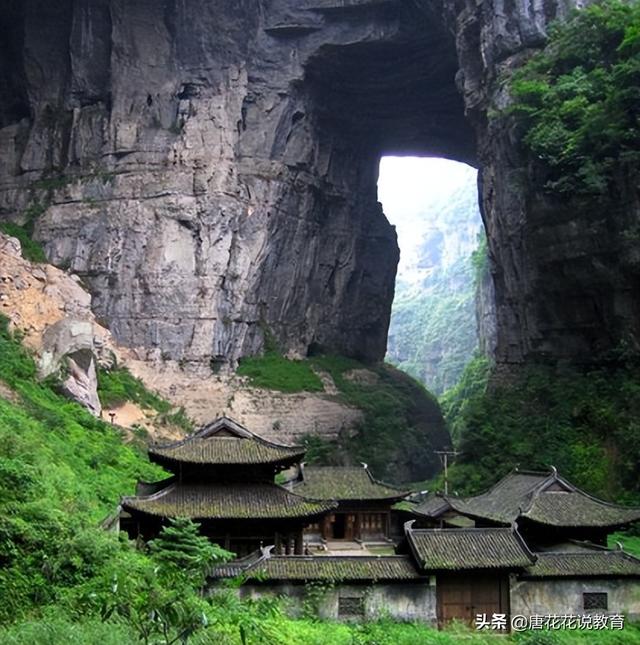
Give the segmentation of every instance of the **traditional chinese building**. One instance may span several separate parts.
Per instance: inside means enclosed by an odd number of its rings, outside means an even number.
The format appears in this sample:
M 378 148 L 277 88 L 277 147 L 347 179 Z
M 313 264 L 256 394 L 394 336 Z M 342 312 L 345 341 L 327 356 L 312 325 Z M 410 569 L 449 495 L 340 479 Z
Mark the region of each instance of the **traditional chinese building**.
M 239 555 L 255 550 L 262 544 L 273 544 L 278 553 L 303 553 L 303 532 L 306 526 L 318 522 L 338 505 L 333 501 L 312 499 L 273 483 L 276 474 L 300 461 L 304 454 L 304 448 L 283 445 L 265 440 L 229 419 L 223 418 L 206 426 L 186 439 L 165 445 L 155 445 L 149 448 L 149 458 L 172 473 L 172 477 L 150 484 L 139 484 L 136 496 L 122 498 L 119 527 L 132 537 L 147 540 L 155 537 L 170 517 L 187 517 L 200 523 L 202 533 L 215 542 Z
M 271 547 L 264 548 L 247 557 L 213 569 L 210 578 L 215 589 L 215 580 L 242 575 L 247 579 L 240 594 L 251 596 L 268 594 L 286 595 L 294 612 L 300 611 L 305 601 L 305 583 L 327 583 L 326 592 L 318 601 L 319 614 L 324 618 L 345 620 L 375 618 L 383 614 L 398 620 L 418 620 L 442 627 L 454 619 L 473 624 L 481 616 L 487 627 L 508 631 L 511 617 L 517 615 L 528 621 L 552 615 L 564 615 L 602 620 L 603 616 L 625 615 L 628 621 L 640 619 L 640 560 L 619 549 L 611 550 L 585 543 L 572 543 L 555 552 L 533 552 L 515 527 L 491 528 L 413 529 L 410 521 L 405 528 L 405 539 L 401 545 L 402 555 L 382 556 L 277 556 Z
M 454 526 L 466 523 L 477 527 L 508 526 L 517 521 L 521 532 L 528 544 L 536 549 L 542 549 L 571 540 L 589 541 L 595 544 L 606 545 L 608 535 L 640 519 L 640 508 L 631 508 L 613 504 L 589 495 L 559 475 L 554 468 L 549 472 L 520 471 L 516 469 L 487 491 L 479 495 L 467 497 L 452 495 L 431 495 L 410 510 L 411 516 L 416 519 L 416 526 L 432 527 Z
M 150 459 L 173 474 L 158 483 L 141 483 L 135 496 L 122 498 L 119 526 L 133 538 L 153 539 L 170 518 L 181 516 L 198 521 L 204 534 L 241 558 L 211 571 L 211 582 L 241 573 L 248 579 L 242 593 L 256 594 L 273 593 L 289 595 L 293 607 L 302 607 L 306 582 L 328 582 L 327 595 L 321 603 L 320 614 L 328 618 L 363 619 L 386 614 L 399 619 L 420 620 L 441 626 L 454 619 L 472 622 L 480 615 L 507 622 L 510 616 L 626 614 L 628 619 L 640 619 L 640 561 L 622 550 L 605 548 L 609 534 L 640 519 L 640 509 L 620 506 L 600 500 L 577 488 L 556 472 L 513 471 L 487 491 L 476 496 L 430 495 L 416 503 L 407 501 L 407 492 L 376 480 L 366 467 L 303 467 L 304 448 L 267 441 L 225 417 L 206 426 L 186 439 L 149 448 Z M 394 538 L 397 555 L 372 556 L 364 549 L 357 555 L 310 555 L 304 546 L 314 540 L 332 544 L 375 542 Z M 294 474 L 284 487 L 275 483 L 275 476 L 284 471 Z M 397 536 L 393 523 L 408 517 Z
M 271 547 L 266 547 L 247 557 L 215 568 L 210 576 L 214 580 L 242 575 L 246 581 L 239 591 L 241 595 L 250 597 L 267 594 L 286 595 L 290 607 L 294 614 L 301 613 L 307 596 L 306 584 L 315 583 L 319 614 L 322 618 L 351 620 L 376 619 L 383 615 L 409 620 L 430 622 L 435 602 L 434 594 L 428 578 L 421 573 L 410 556 L 370 556 L 356 555 L 277 556 Z
M 234 564 L 233 572 L 226 566 L 212 570 L 212 581 L 242 572 L 248 579 L 247 594 L 285 593 L 300 605 L 302 583 L 329 580 L 335 581 L 322 604 L 322 615 L 329 618 L 364 618 L 375 616 L 382 606 L 386 614 L 398 619 L 420 620 L 441 626 L 454 619 L 472 623 L 483 616 L 487 627 L 508 630 L 512 615 L 532 623 L 541 616 L 560 615 L 579 617 L 583 621 L 619 620 L 623 613 L 629 621 L 640 619 L 640 561 L 620 548 L 610 550 L 602 545 L 611 531 L 625 527 L 640 518 L 640 510 L 611 504 L 588 495 L 551 470 L 548 474 L 514 471 L 486 492 L 474 497 L 431 495 L 417 504 L 403 503 L 401 513 L 409 513 L 412 519 L 404 525 L 404 536 L 397 549 L 400 556 L 354 557 L 311 556 L 289 560 L 266 549 Z M 340 474 L 319 468 L 314 489 L 314 468 L 304 490 L 325 498 L 333 489 L 342 503 L 350 497 L 359 505 L 365 496 L 361 493 L 341 497 Z M 345 471 L 345 481 L 350 481 L 352 471 Z M 341 511 L 339 505 L 331 514 Z
M 305 540 L 340 540 L 377 541 L 390 539 L 401 527 L 394 526 L 392 520 L 392 505 L 409 495 L 407 491 L 376 481 L 366 465 L 355 467 L 314 467 L 301 464 L 299 478 L 292 483 L 292 490 L 307 497 L 316 499 L 337 501 L 337 507 L 319 522 L 308 527 L 305 531 Z
M 419 571 L 434 577 L 435 611 L 434 622 L 441 626 L 455 619 L 471 623 L 478 613 L 509 615 L 510 611 L 510 575 L 524 572 L 526 568 L 534 564 L 536 559 L 515 527 L 497 528 L 413 529 L 411 521 L 406 527 L 406 546 L 411 554 Z

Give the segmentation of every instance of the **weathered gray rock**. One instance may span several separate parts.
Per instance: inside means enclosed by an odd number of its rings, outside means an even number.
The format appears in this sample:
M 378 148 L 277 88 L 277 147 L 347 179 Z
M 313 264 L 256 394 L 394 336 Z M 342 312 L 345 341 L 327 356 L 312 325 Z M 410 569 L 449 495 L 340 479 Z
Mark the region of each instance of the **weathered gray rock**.
M 99 416 L 102 410 L 97 391 L 98 387 L 95 356 L 96 350 L 93 324 L 87 321 L 64 318 L 46 329 L 42 338 L 42 345 L 38 367 L 42 378 L 55 374 L 60 374 L 65 394 L 85 407 L 95 416 Z
M 267 328 L 287 352 L 300 355 L 324 349 L 367 359 L 383 358 L 398 252 L 394 234 L 376 200 L 377 162 L 383 153 L 442 155 L 479 164 L 482 178 L 481 202 L 491 250 L 497 317 L 497 359 L 513 363 L 541 353 L 575 359 L 615 345 L 628 333 L 638 339 L 636 271 L 621 271 L 617 252 L 621 240 L 607 213 L 587 227 L 579 210 L 565 213 L 535 197 L 540 180 L 529 171 L 515 132 L 486 118 L 490 108 L 506 100 L 497 78 L 519 63 L 527 49 L 542 44 L 548 22 L 567 13 L 574 1 L 495 2 L 402 0 L 72 0 L 10 2 L 0 19 L 5 54 L 0 64 L 0 217 L 22 220 L 40 213 L 35 230 L 52 262 L 75 271 L 91 288 L 94 310 L 124 344 L 144 346 L 179 361 L 206 364 L 212 359 L 230 363 L 263 347 Z

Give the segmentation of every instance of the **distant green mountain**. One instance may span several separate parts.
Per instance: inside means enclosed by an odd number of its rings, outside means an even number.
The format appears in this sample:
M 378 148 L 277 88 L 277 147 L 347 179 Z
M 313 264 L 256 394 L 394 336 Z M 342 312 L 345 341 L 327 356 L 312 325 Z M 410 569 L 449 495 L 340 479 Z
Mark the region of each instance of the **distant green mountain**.
M 390 221 L 396 225 L 401 253 L 388 341 L 387 360 L 423 383 L 437 396 L 455 384 L 477 347 L 474 291 L 474 271 L 470 256 L 477 247 L 482 225 L 479 213 L 475 171 L 468 167 L 457 170 L 453 186 L 449 186 L 449 191 L 423 196 L 421 201 L 394 212 L 393 205 L 385 208 Z

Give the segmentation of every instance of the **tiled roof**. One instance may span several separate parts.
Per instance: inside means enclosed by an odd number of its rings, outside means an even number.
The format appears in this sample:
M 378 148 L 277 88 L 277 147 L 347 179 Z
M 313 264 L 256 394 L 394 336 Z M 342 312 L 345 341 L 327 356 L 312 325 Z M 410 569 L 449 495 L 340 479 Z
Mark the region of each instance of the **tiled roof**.
M 277 463 L 284 460 L 302 458 L 304 454 L 304 449 L 274 445 L 251 439 L 228 437 L 214 437 L 210 438 L 195 438 L 183 443 L 166 446 L 154 446 L 149 449 L 150 456 L 158 456 L 175 461 L 205 464 L 225 464 L 229 465 Z
M 253 554 L 241 561 L 233 562 L 214 568 L 210 575 L 215 578 L 232 577 L 242 574 L 248 577 L 269 580 L 308 581 L 323 580 L 327 581 L 386 580 L 407 580 L 418 579 L 422 577 L 417 571 L 411 558 L 407 556 L 271 556 L 266 548 L 260 558 Z
M 263 575 L 269 578 L 279 580 L 366 580 L 415 579 L 420 577 L 409 557 L 401 556 L 281 556 L 274 556 L 253 567 L 251 573 Z
M 514 471 L 502 479 L 488 491 L 476 496 L 464 498 L 451 495 L 444 497 L 453 509 L 461 513 L 483 518 L 506 524 L 510 524 L 519 516 L 521 508 L 527 505 L 532 494 L 542 485 L 550 479 L 550 473 L 534 473 Z
M 302 459 L 306 450 L 298 446 L 287 446 L 268 441 L 258 436 L 231 420 L 224 418 L 202 428 L 197 432 L 182 440 L 166 445 L 152 445 L 149 449 L 150 458 L 154 461 L 163 461 L 167 460 L 199 464 L 250 465 L 269 464 Z
M 410 547 L 420 565 L 425 571 L 432 570 L 504 569 L 516 569 L 531 565 L 535 559 L 517 532 L 510 528 L 487 528 L 415 529 L 407 528 L 406 533 Z
M 509 524 L 521 517 L 543 524 L 568 527 L 587 526 L 595 527 L 620 526 L 640 519 L 640 508 L 630 508 L 609 503 L 591 496 L 577 488 L 561 477 L 554 470 L 550 473 L 513 472 L 509 474 L 488 491 L 473 497 L 462 498 L 451 495 L 443 497 L 454 510 L 468 516 L 490 520 L 498 523 Z
M 440 515 L 445 511 L 451 508 L 451 506 L 445 498 L 439 495 L 433 494 L 429 494 L 424 500 L 417 504 L 415 504 L 411 510 L 414 514 L 432 518 L 438 517 Z
M 317 499 L 353 500 L 374 499 L 399 499 L 407 495 L 408 492 L 376 481 L 366 467 L 319 467 L 305 466 L 303 472 L 303 480 L 295 485 L 296 492 Z
M 529 507 L 523 512 L 522 516 L 539 523 L 553 526 L 574 527 L 582 526 L 599 527 L 611 527 L 626 524 L 640 519 L 640 508 L 627 508 L 602 501 L 594 498 L 579 490 L 568 492 L 542 492 L 534 496 Z
M 175 483 L 150 496 L 130 497 L 123 498 L 122 507 L 161 517 L 186 517 L 194 519 L 253 519 L 305 517 L 324 514 L 336 506 L 336 502 L 311 500 L 293 493 L 275 484 L 235 484 L 231 485 L 219 484 L 188 485 Z
M 266 549 L 262 548 L 242 558 L 235 559 L 225 563 L 213 566 L 208 575 L 213 579 L 231 578 L 236 577 L 250 570 L 255 565 L 262 561 L 270 548 Z
M 551 552 L 537 553 L 537 562 L 526 569 L 524 577 L 586 577 L 625 576 L 640 577 L 640 560 L 621 550 L 610 550 L 602 548 L 579 551 L 565 552 Z

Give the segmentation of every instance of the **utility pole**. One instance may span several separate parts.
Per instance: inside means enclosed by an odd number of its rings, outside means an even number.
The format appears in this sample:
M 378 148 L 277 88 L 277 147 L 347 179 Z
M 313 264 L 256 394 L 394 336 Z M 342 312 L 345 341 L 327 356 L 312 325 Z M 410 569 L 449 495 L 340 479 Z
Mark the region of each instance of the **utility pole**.
M 461 453 L 457 451 L 453 450 L 437 450 L 433 452 L 435 452 L 440 458 L 444 468 L 444 494 L 448 496 L 448 461 L 449 457 L 455 457 Z

